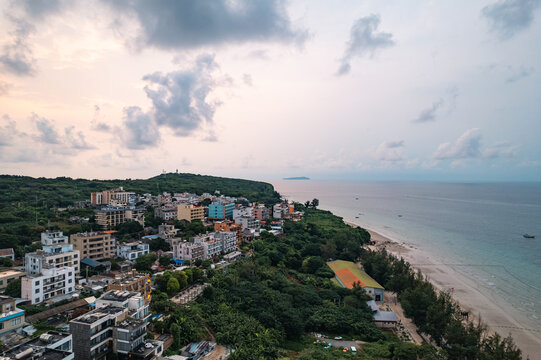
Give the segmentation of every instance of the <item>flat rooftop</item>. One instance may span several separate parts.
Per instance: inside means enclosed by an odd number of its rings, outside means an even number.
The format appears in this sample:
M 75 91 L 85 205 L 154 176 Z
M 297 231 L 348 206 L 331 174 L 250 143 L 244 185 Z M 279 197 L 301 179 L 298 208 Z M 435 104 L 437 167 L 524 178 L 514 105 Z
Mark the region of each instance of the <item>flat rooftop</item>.
M 105 307 L 99 308 L 82 315 L 77 318 L 72 320 L 71 322 L 76 322 L 80 323 L 91 324 L 100 320 L 110 315 L 114 315 L 119 314 L 127 310 L 127 308 L 118 307 L 112 306 L 107 306 Z
M 140 293 L 136 292 L 123 291 L 119 290 L 112 290 L 103 294 L 100 298 L 101 299 L 108 301 L 112 301 L 121 302 L 126 300 L 132 297 L 139 296 L 141 296 Z
M 71 337 L 71 333 L 66 333 L 55 331 L 49 331 L 46 333 L 44 333 L 37 337 L 25 343 L 26 344 L 36 346 L 46 347 L 51 344 L 58 342 L 69 337 Z
M 125 329 L 130 331 L 131 332 L 136 330 L 146 325 L 144 320 L 134 319 L 127 319 L 119 323 L 115 326 L 119 329 Z
M 37 359 L 42 360 L 61 360 L 65 358 L 72 353 L 70 352 L 50 349 L 32 345 L 26 343 L 5 352 L 1 355 L 5 358 L 16 360 L 22 359 L 31 360 Z M 28 351 L 28 355 L 24 356 L 19 354 L 27 351 L 28 349 L 32 349 L 32 353 Z

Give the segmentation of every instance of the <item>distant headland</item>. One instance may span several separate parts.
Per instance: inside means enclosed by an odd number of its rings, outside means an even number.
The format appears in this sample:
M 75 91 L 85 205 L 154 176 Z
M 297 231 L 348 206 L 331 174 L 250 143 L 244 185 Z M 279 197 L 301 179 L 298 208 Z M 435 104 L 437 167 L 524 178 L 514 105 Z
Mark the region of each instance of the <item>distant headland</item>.
M 300 177 L 288 177 L 282 179 L 284 180 L 310 180 L 310 178 L 302 176 Z

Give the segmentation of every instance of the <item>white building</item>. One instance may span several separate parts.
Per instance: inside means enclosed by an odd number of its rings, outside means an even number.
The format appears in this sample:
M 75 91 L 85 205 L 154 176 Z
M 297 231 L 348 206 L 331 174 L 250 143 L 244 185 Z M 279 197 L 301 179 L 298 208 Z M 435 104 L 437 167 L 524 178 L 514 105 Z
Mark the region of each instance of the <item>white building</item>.
M 246 229 L 254 229 L 256 228 L 258 223 L 254 217 L 248 216 L 242 216 L 235 219 L 235 223 L 241 225 L 243 230 Z
M 21 297 L 30 300 L 32 304 L 37 304 L 50 299 L 73 293 L 75 290 L 75 271 L 73 267 L 63 267 L 59 268 L 53 267 L 43 267 L 41 275 L 31 275 L 21 278 Z
M 221 231 L 219 232 L 215 232 L 214 234 L 214 238 L 221 241 L 222 245 L 222 252 L 224 253 L 228 253 L 232 251 L 236 250 L 236 235 L 238 235 L 234 232 Z
M 138 292 L 134 292 L 117 290 L 110 290 L 97 299 L 96 300 L 96 308 L 104 307 L 109 305 L 117 307 L 128 308 L 128 315 L 133 318 L 143 320 L 147 323 L 151 315 L 149 308 L 149 304 L 146 305 L 142 294 Z
M 119 244 L 117 247 L 117 256 L 128 260 L 135 261 L 139 256 L 149 254 L 149 245 L 141 242 L 133 242 L 129 243 Z
M 41 234 L 42 249 L 25 255 L 25 269 L 28 274 L 33 275 L 40 275 L 44 266 L 61 268 L 64 267 L 72 267 L 77 274 L 80 270 L 80 252 L 77 250 L 73 250 L 73 245 L 69 243 L 69 239 L 61 232 L 52 232 L 48 231 Z
M 221 241 L 213 238 L 213 239 L 204 242 L 204 259 L 208 259 L 218 255 L 222 253 L 222 249 L 223 249 Z
M 238 207 L 240 208 L 235 208 L 233 211 L 233 220 L 236 220 L 237 218 L 244 217 L 252 217 L 253 215 L 253 208 L 251 207 Z

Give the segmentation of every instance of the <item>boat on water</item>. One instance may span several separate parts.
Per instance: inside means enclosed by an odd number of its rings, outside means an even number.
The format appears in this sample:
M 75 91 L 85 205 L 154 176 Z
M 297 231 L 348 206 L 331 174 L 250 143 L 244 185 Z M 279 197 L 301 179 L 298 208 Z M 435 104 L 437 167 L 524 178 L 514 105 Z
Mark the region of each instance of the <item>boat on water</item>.
M 404 215 L 399 214 L 398 217 L 402 217 Z
M 535 235 L 525 234 L 523 234 L 523 237 L 529 239 L 534 239 L 535 237 Z

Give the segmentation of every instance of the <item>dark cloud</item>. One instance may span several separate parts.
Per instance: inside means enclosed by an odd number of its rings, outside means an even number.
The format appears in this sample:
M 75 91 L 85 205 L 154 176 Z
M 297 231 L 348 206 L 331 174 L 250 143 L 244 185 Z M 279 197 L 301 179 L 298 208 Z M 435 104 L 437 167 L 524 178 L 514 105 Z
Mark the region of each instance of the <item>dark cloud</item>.
M 139 46 L 151 46 L 166 49 L 181 49 L 212 45 L 220 45 L 224 43 L 235 43 L 268 41 L 291 42 L 302 43 L 307 36 L 306 31 L 295 29 L 292 24 L 285 7 L 285 2 L 281 0 L 271 0 L 263 1 L 241 0 L 234 1 L 222 0 L 207 1 L 191 0 L 178 1 L 174 0 L 151 1 L 141 0 L 118 0 L 111 3 L 117 11 L 133 16 L 139 21 L 142 31 L 138 39 Z
M 376 150 L 376 156 L 378 160 L 386 162 L 396 162 L 401 161 L 405 159 L 403 152 L 405 146 L 405 142 L 402 140 L 395 141 L 387 141 L 380 144 Z
M 378 28 L 381 21 L 380 16 L 376 14 L 374 14 L 358 19 L 353 25 L 350 32 L 350 38 L 347 44 L 347 47 L 341 60 L 341 64 L 337 72 L 337 76 L 348 74 L 351 68 L 350 62 L 353 57 L 359 57 L 366 56 L 373 57 L 377 50 L 393 46 L 395 43 L 392 38 L 392 33 L 378 32 Z
M 85 150 L 94 149 L 95 147 L 87 143 L 82 131 L 74 131 L 74 125 L 65 129 L 66 140 L 66 144 L 73 149 L 78 150 Z
M 36 139 L 43 143 L 52 144 L 59 144 L 61 143 L 59 135 L 52 122 L 44 117 L 40 117 L 36 114 L 32 114 L 31 119 L 35 124 L 37 128 L 38 132 Z
M 160 136 L 158 128 L 155 122 L 150 115 L 144 112 L 137 106 L 124 108 L 124 125 L 125 129 L 123 133 L 124 142 L 129 149 L 142 149 L 156 146 L 160 140 Z
M 35 29 L 33 25 L 22 19 L 11 17 L 10 18 L 16 28 L 11 32 L 9 34 L 10 39 L 3 47 L 0 56 L 0 63 L 7 72 L 20 76 L 30 76 L 35 75 L 36 71 L 35 62 L 32 51 L 28 45 L 27 42 L 30 35 Z
M 530 26 L 534 19 L 534 12 L 539 6 L 541 2 L 540 0 L 500 0 L 500 1 L 484 7 L 481 14 L 487 18 L 493 31 L 503 40 L 509 39 L 518 33 L 525 30 Z
M 508 83 L 513 83 L 524 78 L 528 77 L 534 73 L 534 68 L 530 67 L 531 68 L 526 68 L 522 66 L 517 70 L 519 71 L 513 71 L 511 68 L 510 71 L 512 72 L 511 75 L 506 78 L 505 82 Z
M 38 19 L 61 12 L 65 7 L 71 3 L 70 1 L 54 0 L 18 0 L 13 2 L 13 5 L 18 6 L 22 8 L 26 14 L 35 19 Z
M 417 123 L 423 123 L 436 121 L 437 117 L 443 112 L 451 113 L 454 109 L 456 105 L 456 99 L 458 96 L 458 89 L 455 87 L 451 87 L 445 92 L 444 96 L 437 100 L 433 102 L 431 106 L 421 111 L 417 117 L 411 121 Z
M 212 76 L 212 71 L 218 67 L 212 55 L 202 55 L 197 58 L 195 66 L 190 69 L 165 74 L 158 72 L 142 77 L 148 84 L 145 88 L 146 95 L 152 100 L 153 107 L 152 114 L 157 124 L 161 126 L 167 126 L 173 130 L 176 136 L 187 136 L 197 129 L 204 123 L 212 123 L 215 110 L 218 103 L 209 101 L 207 97 L 217 83 Z
M 446 143 L 440 144 L 436 151 L 433 155 L 433 159 L 438 160 L 453 160 L 475 158 L 480 157 L 482 153 L 481 150 L 481 134 L 479 129 L 475 128 L 468 130 L 453 143 Z

